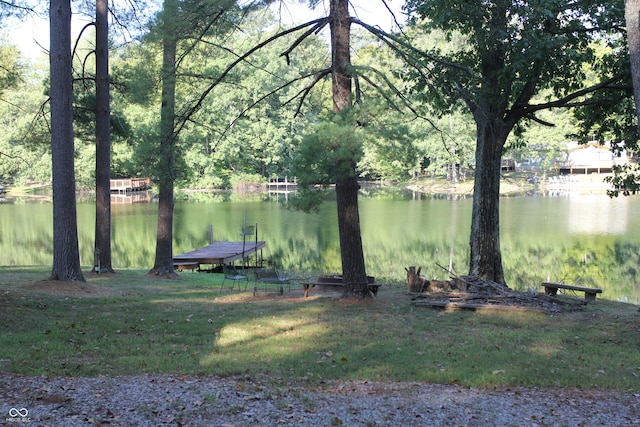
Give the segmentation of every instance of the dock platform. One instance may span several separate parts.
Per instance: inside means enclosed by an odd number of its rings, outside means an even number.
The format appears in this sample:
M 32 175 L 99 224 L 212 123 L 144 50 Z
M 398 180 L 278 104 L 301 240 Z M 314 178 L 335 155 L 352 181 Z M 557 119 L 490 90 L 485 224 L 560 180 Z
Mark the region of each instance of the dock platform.
M 266 244 L 264 241 L 238 242 L 228 242 L 220 241 L 184 254 L 176 255 L 172 258 L 175 265 L 184 265 L 184 263 L 194 263 L 212 265 L 218 265 L 227 264 L 240 259 L 246 258 L 264 248 Z
M 150 178 L 126 178 L 122 179 L 110 179 L 110 191 L 120 193 L 127 193 L 140 191 L 144 191 L 148 189 L 150 185 Z

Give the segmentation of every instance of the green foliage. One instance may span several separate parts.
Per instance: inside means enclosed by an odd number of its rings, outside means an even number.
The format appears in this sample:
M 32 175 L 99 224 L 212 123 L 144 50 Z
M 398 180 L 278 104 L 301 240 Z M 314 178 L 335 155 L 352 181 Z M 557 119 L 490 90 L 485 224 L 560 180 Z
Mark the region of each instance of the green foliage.
M 325 195 L 322 187 L 334 184 L 338 180 L 352 177 L 354 172 L 354 165 L 360 161 L 363 157 L 362 139 L 363 131 L 354 125 L 351 116 L 355 110 L 350 110 L 334 116 L 330 119 L 313 126 L 309 133 L 305 134 L 292 161 L 292 174 L 298 178 L 299 191 L 290 198 L 290 207 L 307 212 L 317 211 Z
M 599 102 L 590 102 L 575 109 L 574 115 L 578 125 L 573 137 L 579 141 L 584 142 L 595 140 L 609 142 L 614 150 L 619 151 L 626 149 L 632 151 L 637 151 L 638 136 L 637 131 L 637 118 L 633 101 L 632 85 L 626 37 L 609 37 L 603 40 L 593 44 L 595 60 L 593 65 L 586 67 L 587 74 L 590 84 L 595 84 L 599 81 L 618 75 L 623 75 L 626 86 L 622 86 L 615 91 L 602 91 L 595 94 L 594 100 Z
M 443 32 L 447 41 L 461 36 L 466 43 L 463 47 L 453 51 L 425 49 L 436 56 L 425 56 L 421 61 L 423 72 L 415 78 L 415 88 L 442 110 L 454 104 L 456 100 L 463 99 L 471 110 L 490 108 L 486 101 L 505 110 L 517 110 L 530 102 L 535 94 L 548 90 L 555 97 L 562 97 L 585 87 L 586 65 L 603 61 L 596 56 L 595 40 L 613 41 L 623 25 L 622 4 L 605 1 L 574 4 L 553 0 L 539 0 L 523 2 L 500 0 L 478 7 L 477 2 L 468 0 L 460 1 L 408 0 L 408 10 L 416 12 L 412 23 L 415 29 L 429 31 L 433 29 Z M 438 91 L 425 91 L 430 86 Z M 567 105 L 567 99 L 560 106 Z
M 622 166 L 618 165 L 613 167 L 613 175 L 605 178 L 605 182 L 612 184 L 613 188 L 612 190 L 608 190 L 608 194 L 612 197 L 616 197 L 620 195 L 628 196 L 637 193 L 640 189 L 640 166 L 637 164 L 627 164 Z
M 20 61 L 18 48 L 8 43 L 4 34 L 0 34 L 0 96 L 6 89 L 15 88 L 22 76 L 23 72 L 23 66 Z
M 306 186 L 319 184 L 326 185 L 334 183 L 339 180 L 353 176 L 353 165 L 363 158 L 361 132 L 355 127 L 350 120 L 341 115 L 337 115 L 334 120 L 322 122 L 313 127 L 312 131 L 304 136 L 294 159 L 292 172 L 298 179 L 299 185 Z
M 152 44 L 145 44 L 144 46 L 140 45 L 129 46 L 120 56 L 112 59 L 113 64 L 111 74 L 114 90 L 112 96 L 122 96 L 128 101 L 132 103 L 148 106 L 153 106 L 153 102 L 157 101 L 157 92 L 159 88 L 159 66 L 158 53 Z
M 264 177 L 258 174 L 238 173 L 230 176 L 229 181 L 231 187 L 235 190 L 244 190 L 254 188 L 261 188 L 266 185 L 266 181 Z
M 5 102 L 0 102 L 0 125 L 4 131 L 0 135 L 0 182 L 12 182 L 18 184 L 26 184 L 32 182 L 49 182 L 51 178 L 50 137 L 48 104 L 45 105 L 46 100 L 41 91 L 41 82 L 46 76 L 46 70 L 34 65 L 25 72 L 14 88 L 5 88 L 2 98 Z

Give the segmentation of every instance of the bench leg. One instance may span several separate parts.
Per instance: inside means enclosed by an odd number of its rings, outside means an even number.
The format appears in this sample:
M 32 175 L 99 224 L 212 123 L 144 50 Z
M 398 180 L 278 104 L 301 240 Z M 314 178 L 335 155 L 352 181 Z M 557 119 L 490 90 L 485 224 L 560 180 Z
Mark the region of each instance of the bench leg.
M 552 296 L 556 296 L 558 291 L 558 288 L 552 287 L 545 287 L 545 293 L 548 295 Z
M 304 296 L 305 298 L 308 297 L 309 292 L 311 288 L 315 286 L 316 285 L 307 284 L 303 284 L 304 290 Z
M 595 303 L 596 297 L 596 293 L 593 293 L 585 292 L 585 299 L 587 303 Z

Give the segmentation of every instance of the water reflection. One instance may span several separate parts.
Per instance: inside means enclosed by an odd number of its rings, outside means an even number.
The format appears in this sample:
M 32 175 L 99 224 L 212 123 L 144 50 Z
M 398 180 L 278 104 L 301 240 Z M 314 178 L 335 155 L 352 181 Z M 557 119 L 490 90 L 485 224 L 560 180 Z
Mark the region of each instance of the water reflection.
M 568 227 L 570 232 L 582 234 L 623 234 L 627 232 L 628 224 L 628 215 L 632 199 L 625 197 L 612 198 L 595 195 L 573 195 L 568 198 L 569 204 Z

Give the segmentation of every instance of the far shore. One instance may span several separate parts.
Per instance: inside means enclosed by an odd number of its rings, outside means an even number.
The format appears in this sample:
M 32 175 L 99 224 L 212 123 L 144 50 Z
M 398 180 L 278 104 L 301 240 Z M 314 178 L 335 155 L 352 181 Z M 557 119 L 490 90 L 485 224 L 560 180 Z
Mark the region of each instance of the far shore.
M 523 195 L 544 193 L 590 195 L 605 195 L 613 187 L 603 179 L 612 174 L 551 175 L 535 174 L 520 172 L 505 172 L 502 176 L 500 192 L 503 196 Z M 446 195 L 473 196 L 473 176 L 466 179 L 457 182 L 453 182 L 440 178 L 423 178 L 405 183 L 368 182 L 374 185 L 403 188 L 416 192 L 435 195 Z M 19 186 L 4 185 L 5 192 L 0 195 L 0 202 L 7 199 L 19 199 L 23 201 L 32 201 L 47 202 L 52 200 L 51 184 L 39 182 L 27 185 Z M 186 194 L 198 192 L 219 192 L 232 190 L 208 189 L 194 189 L 184 188 L 175 190 Z M 94 194 L 93 189 L 82 188 L 77 191 L 79 198 L 90 197 Z M 531 180 L 532 176 L 537 179 Z

